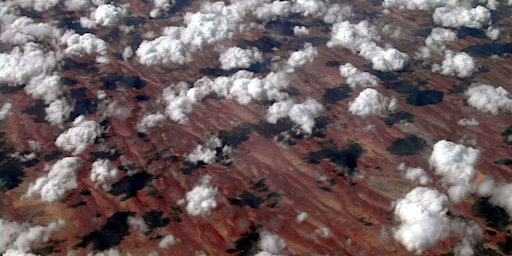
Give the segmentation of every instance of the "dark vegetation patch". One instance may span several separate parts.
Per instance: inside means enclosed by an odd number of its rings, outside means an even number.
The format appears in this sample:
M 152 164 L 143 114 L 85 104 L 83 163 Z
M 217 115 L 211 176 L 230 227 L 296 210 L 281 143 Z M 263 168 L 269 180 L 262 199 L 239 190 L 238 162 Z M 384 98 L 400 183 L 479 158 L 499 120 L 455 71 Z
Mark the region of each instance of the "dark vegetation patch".
M 386 150 L 391 153 L 391 154 L 400 156 L 413 155 L 418 153 L 427 147 L 427 143 L 424 139 L 419 137 L 415 135 L 408 135 L 407 137 L 398 139 L 392 142 L 392 143 Z

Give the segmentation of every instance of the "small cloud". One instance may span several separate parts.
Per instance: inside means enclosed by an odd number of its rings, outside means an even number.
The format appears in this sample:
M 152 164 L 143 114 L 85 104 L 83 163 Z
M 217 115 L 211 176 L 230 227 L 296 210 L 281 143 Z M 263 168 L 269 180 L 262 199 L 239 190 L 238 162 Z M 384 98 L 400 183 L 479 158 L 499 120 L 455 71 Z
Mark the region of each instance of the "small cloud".
M 172 235 L 168 235 L 164 237 L 163 237 L 159 243 L 159 245 L 158 243 L 159 248 L 167 248 L 176 244 L 179 240 L 177 239 Z
M 84 116 L 79 116 L 73 121 L 73 126 L 63 133 L 59 135 L 55 142 L 55 145 L 64 150 L 69 151 L 73 151 L 73 155 L 77 155 L 85 151 L 88 146 L 93 144 L 95 140 L 101 133 L 100 127 L 96 121 L 86 120 Z
M 166 65 L 175 64 L 184 65 L 188 63 L 192 60 L 190 53 L 186 46 L 181 40 L 177 39 L 172 36 L 162 36 L 150 41 L 146 41 L 146 40 L 141 43 L 136 51 L 136 55 L 138 59 L 139 63 L 147 66 L 158 65 Z
M 127 14 L 127 10 L 126 8 L 130 5 L 124 5 L 120 7 L 112 4 L 101 4 L 91 13 L 89 18 L 83 17 L 80 18 L 80 22 L 83 27 L 88 28 L 96 28 L 96 26 L 100 26 L 111 27 L 117 24 Z
M 261 52 L 256 48 L 248 49 L 244 49 L 234 46 L 236 47 L 231 47 L 226 50 L 220 54 L 219 60 L 222 69 L 227 70 L 238 68 L 248 68 L 253 64 L 262 61 L 263 56 Z
M 478 126 L 479 124 L 478 120 L 477 120 L 474 118 L 466 119 L 465 117 L 464 119 L 460 119 L 457 123 L 458 125 L 463 126 Z
M 8 119 L 12 114 L 12 110 L 13 106 L 11 103 L 5 103 L 0 110 L 0 121 L 4 121 Z
M 309 35 L 310 31 L 307 27 L 303 26 L 294 26 L 293 31 L 294 31 L 294 35 L 299 36 L 305 36 Z
M 74 105 L 68 102 L 65 98 L 61 98 L 54 101 L 49 104 L 45 109 L 46 114 L 45 119 L 47 121 L 52 125 L 54 125 L 59 126 L 63 124 L 65 120 L 67 120 L 71 113 L 74 109 Z
M 63 42 L 68 46 L 64 51 L 65 54 L 72 56 L 80 56 L 89 55 L 91 56 L 96 55 L 96 62 L 100 64 L 107 64 L 110 62 L 107 55 L 107 43 L 101 39 L 97 38 L 94 34 L 86 33 L 82 35 L 76 34 L 75 33 L 71 34 L 67 33 L 63 38 Z
M 349 104 L 349 110 L 351 114 L 364 117 L 374 115 L 385 115 L 396 110 L 398 107 L 397 99 L 393 98 L 391 99 L 381 94 L 377 90 L 370 88 L 366 88 L 351 102 Z
M 305 212 L 301 212 L 301 213 L 297 215 L 296 220 L 296 222 L 301 223 L 307 219 L 309 215 L 307 215 L 309 214 Z
M 483 84 L 473 84 L 465 93 L 468 98 L 467 102 L 469 105 L 483 112 L 492 113 L 490 114 L 496 115 L 500 111 L 508 112 L 512 112 L 512 98 L 508 92 L 504 88 L 500 87 L 495 88 L 489 85 Z
M 346 78 L 346 82 L 353 90 L 357 87 L 365 88 L 368 87 L 374 87 L 379 86 L 380 81 L 377 77 L 370 74 L 371 73 L 361 71 L 353 66 L 351 63 L 347 63 L 339 66 L 340 75 Z
M 314 47 L 313 47 L 311 43 L 306 43 L 303 50 L 296 51 L 292 53 L 290 57 L 287 61 L 287 63 L 291 70 L 288 70 L 292 72 L 295 68 L 302 67 L 306 65 L 311 64 L 318 55 L 318 50 Z
M 48 241 L 54 231 L 58 230 L 64 226 L 65 222 L 62 220 L 55 221 L 50 223 L 46 226 L 36 225 L 38 226 L 30 226 L 26 223 L 20 224 L 16 222 L 3 219 L 0 218 L 0 230 L 2 230 L 2 234 L 0 236 L 0 253 L 5 256 L 6 255 L 20 256 L 21 255 L 35 255 L 30 253 L 29 252 L 33 249 L 37 248 Z
M 311 134 L 315 125 L 315 119 L 325 112 L 325 108 L 319 103 L 315 100 L 310 98 L 302 103 L 294 103 L 290 100 L 282 101 L 274 103 L 268 110 L 266 116 L 266 120 L 270 123 L 276 123 L 280 119 L 285 117 L 289 117 L 293 122 L 299 126 L 302 131 L 306 134 Z
M 187 202 L 186 209 L 189 214 L 193 216 L 197 216 L 199 215 L 204 216 L 210 214 L 211 210 L 217 207 L 217 203 L 215 197 L 217 193 L 217 189 L 209 185 L 211 177 L 209 176 L 204 176 L 200 185 L 195 186 L 191 191 L 187 192 L 185 197 Z
M 479 158 L 480 153 L 479 150 L 444 140 L 441 140 L 434 144 L 432 153 L 429 159 L 430 166 L 434 169 L 436 174 L 443 177 L 443 182 L 451 185 L 448 191 L 451 199 L 457 202 L 462 201 L 471 191 L 471 183 L 476 177 L 476 171 L 474 167 Z
M 439 72 L 444 75 L 451 76 L 455 75 L 460 78 L 466 78 L 472 76 L 472 74 L 478 70 L 477 64 L 471 56 L 464 52 L 454 54 L 451 50 L 447 50 L 445 53 L 444 59 L 441 65 L 436 64 L 432 66 L 432 72 Z
M 67 191 L 74 189 L 78 187 L 76 171 L 81 167 L 81 161 L 76 157 L 66 157 L 56 162 L 51 168 L 49 173 L 45 176 L 38 178 L 35 182 L 30 184 L 27 192 L 23 197 L 32 197 L 38 193 L 43 201 L 51 202 L 55 202 L 63 197 Z
M 262 251 L 255 255 L 279 255 L 282 251 L 282 250 L 286 248 L 287 244 L 285 240 L 277 234 L 266 231 L 262 232 L 261 232 L 259 241 L 258 242 L 258 248 Z
M 480 5 L 476 7 L 471 9 L 463 7 L 456 6 L 444 7 L 440 7 L 435 9 L 433 16 L 434 23 L 440 25 L 444 27 L 449 27 L 456 28 L 463 27 L 474 28 L 479 29 L 483 27 L 491 24 L 491 15 L 490 10 Z
M 432 181 L 431 177 L 421 168 L 419 167 L 414 168 L 406 166 L 405 163 L 401 163 L 396 169 L 403 173 L 404 177 L 408 180 L 412 182 L 414 182 L 424 186 L 428 184 Z
M 111 165 L 111 164 L 110 160 L 106 159 L 99 159 L 92 163 L 92 167 L 90 175 L 90 180 L 97 185 L 101 185 L 102 187 L 105 191 L 110 189 L 109 182 L 114 181 L 117 177 L 118 173 L 118 169 L 114 167 L 114 169 Z

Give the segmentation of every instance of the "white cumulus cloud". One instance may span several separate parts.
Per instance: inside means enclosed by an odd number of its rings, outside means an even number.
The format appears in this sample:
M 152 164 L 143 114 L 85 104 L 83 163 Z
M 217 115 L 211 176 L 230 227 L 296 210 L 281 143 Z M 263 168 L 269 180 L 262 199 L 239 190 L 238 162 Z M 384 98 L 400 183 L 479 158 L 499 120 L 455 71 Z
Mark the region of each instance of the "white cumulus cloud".
M 104 190 L 108 190 L 110 187 L 108 183 L 115 180 L 117 177 L 119 172 L 117 168 L 113 167 L 109 159 L 99 159 L 92 163 L 92 167 L 91 172 L 89 176 L 91 181 L 95 183 L 97 185 L 101 185 Z
M 361 71 L 353 66 L 351 63 L 347 63 L 339 66 L 340 75 L 346 78 L 346 82 L 351 88 L 362 87 L 362 88 L 369 87 L 375 87 L 379 85 L 380 81 L 376 76 L 369 74 L 371 73 Z
M 78 157 L 66 157 L 56 162 L 51 168 L 49 173 L 45 176 L 38 178 L 35 182 L 30 184 L 25 196 L 32 197 L 37 194 L 40 195 L 42 200 L 49 202 L 54 202 L 62 198 L 67 191 L 74 189 L 78 187 L 76 171 L 81 167 L 81 163 Z
M 287 61 L 288 66 L 290 67 L 292 71 L 296 68 L 305 66 L 306 65 L 311 64 L 318 55 L 318 50 L 310 43 L 306 43 L 303 50 L 300 50 L 293 52 Z
M 433 72 L 439 72 L 444 75 L 451 76 L 455 75 L 460 78 L 466 78 L 471 76 L 474 72 L 478 71 L 478 67 L 476 62 L 471 56 L 464 52 L 456 53 L 456 54 L 450 50 L 447 50 L 445 53 L 444 59 L 441 65 L 435 64 L 431 67 Z
M 266 120 L 270 123 L 276 123 L 280 119 L 285 117 L 289 117 L 295 124 L 299 126 L 302 131 L 306 134 L 311 134 L 315 125 L 315 119 L 325 112 L 325 109 L 320 103 L 313 99 L 310 98 L 302 103 L 295 103 L 290 100 L 282 101 L 274 103 L 268 110 L 266 116 Z
M 496 88 L 492 86 L 484 84 L 474 85 L 468 89 L 465 93 L 467 97 L 467 101 L 469 105 L 483 112 L 487 112 L 496 115 L 500 111 L 508 112 L 512 112 L 512 97 L 504 88 L 500 87 Z
M 237 68 L 248 68 L 253 64 L 262 61 L 262 53 L 256 48 L 248 49 L 244 49 L 235 46 L 229 48 L 225 51 L 220 54 L 219 60 L 222 69 L 227 70 Z
M 211 210 L 217 207 L 217 202 L 215 198 L 217 193 L 217 189 L 209 185 L 211 177 L 209 176 L 204 176 L 202 179 L 201 184 L 196 186 L 190 191 L 186 193 L 186 199 L 187 203 L 186 208 L 187 212 L 191 215 L 196 216 L 200 215 L 203 216 L 210 214 Z
M 479 158 L 480 152 L 476 149 L 444 140 L 440 140 L 434 144 L 432 153 L 429 159 L 430 166 L 435 170 L 435 174 L 442 176 L 444 182 L 451 185 L 448 191 L 450 197 L 453 201 L 458 202 L 462 201 L 471 191 L 471 183 L 476 177 L 476 171 L 474 167 Z
M 384 115 L 390 112 L 395 111 L 398 107 L 397 99 L 393 98 L 391 99 L 381 94 L 377 90 L 370 88 L 366 88 L 351 102 L 349 104 L 349 111 L 354 115 L 361 116 L 380 115 Z
M 55 145 L 64 150 L 73 152 L 73 155 L 77 155 L 85 151 L 88 146 L 93 144 L 95 140 L 101 133 L 100 127 L 96 121 L 90 120 L 85 120 L 85 116 L 78 116 L 73 122 L 73 127 L 70 128 L 63 133 L 59 135 L 55 142 Z
M 49 240 L 53 232 L 63 227 L 66 223 L 62 220 L 54 221 L 45 226 L 40 225 L 34 226 L 30 226 L 26 223 L 21 224 L 16 222 L 3 219 L 0 218 L 0 230 L 3 230 L 0 234 L 0 253 L 4 255 L 21 256 L 25 255 L 29 256 L 34 254 L 29 253 L 31 250 L 36 248 Z
M 491 15 L 490 10 L 482 6 L 478 6 L 474 8 L 470 9 L 463 7 L 454 6 L 456 7 L 440 7 L 435 10 L 433 16 L 434 23 L 446 27 L 454 27 L 452 28 L 465 27 L 474 28 L 478 29 L 491 24 Z

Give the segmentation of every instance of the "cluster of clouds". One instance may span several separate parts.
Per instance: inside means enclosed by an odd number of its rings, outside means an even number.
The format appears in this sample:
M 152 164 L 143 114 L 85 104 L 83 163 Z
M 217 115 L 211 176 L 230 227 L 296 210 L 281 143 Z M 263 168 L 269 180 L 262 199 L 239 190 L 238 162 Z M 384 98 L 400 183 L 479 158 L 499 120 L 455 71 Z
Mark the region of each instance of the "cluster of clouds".
M 217 160 L 217 159 L 221 159 L 223 164 L 231 163 L 231 155 L 233 154 L 233 150 L 230 146 L 226 145 L 223 146 L 221 141 L 218 137 L 214 135 L 207 138 L 202 144 L 198 144 L 192 151 L 190 154 L 186 155 L 185 160 L 188 162 L 195 164 L 201 162 L 205 164 L 210 164 Z
M 477 185 L 475 189 L 477 194 L 483 197 L 490 197 L 490 201 L 493 205 L 498 206 L 502 208 L 506 211 L 509 216 L 512 216 L 512 197 L 510 197 L 512 190 L 512 183 L 498 184 L 492 178 L 488 178 L 481 183 Z
M 51 202 L 55 202 L 63 197 L 67 191 L 74 189 L 78 187 L 76 171 L 81 167 L 81 162 L 79 158 L 75 157 L 66 157 L 56 162 L 50 169 L 49 173 L 45 176 L 38 178 L 35 182 L 30 184 L 26 194 L 22 197 L 33 197 L 38 193 L 43 201 Z
M 434 23 L 440 25 L 444 27 L 451 27 L 453 28 L 466 27 L 478 29 L 491 24 L 491 15 L 490 10 L 482 6 L 478 6 L 474 8 L 470 9 L 463 7 L 454 6 L 456 7 L 440 7 L 434 10 L 433 17 Z
M 350 63 L 348 63 L 339 66 L 339 71 L 341 76 L 346 78 L 346 82 L 353 90 L 357 87 L 365 88 L 368 87 L 375 87 L 379 86 L 380 82 L 379 78 L 367 72 L 363 72 L 356 68 Z
M 365 116 L 380 115 L 385 115 L 396 110 L 398 107 L 398 102 L 396 98 L 390 98 L 383 95 L 376 90 L 372 88 L 367 88 L 360 92 L 360 93 L 354 100 L 349 103 L 349 112 L 354 115 L 365 117 Z
M 96 56 L 96 62 L 100 64 L 106 64 L 111 63 L 107 55 L 107 44 L 104 40 L 97 38 L 94 34 L 88 33 L 81 35 L 72 32 L 68 32 L 63 36 L 62 41 L 64 43 L 68 46 L 64 51 L 65 54 L 69 56 L 76 56 L 81 57 L 85 55 Z
M 56 146 L 66 151 L 72 151 L 72 155 L 78 155 L 85 151 L 88 146 L 93 144 L 96 138 L 101 134 L 101 130 L 98 123 L 93 120 L 86 120 L 84 116 L 78 116 L 73 122 L 73 126 L 58 136 L 55 142 Z
M 0 253 L 3 255 L 21 256 L 26 255 L 35 255 L 30 253 L 31 250 L 36 248 L 50 239 L 52 233 L 65 225 L 64 221 L 60 219 L 56 221 L 52 222 L 45 226 L 38 225 L 36 226 L 31 226 L 26 223 L 21 224 L 16 222 L 3 219 L 0 218 L 0 230 L 3 230 L 0 234 Z
M 217 207 L 217 203 L 216 199 L 217 189 L 209 185 L 212 176 L 207 175 L 202 178 L 200 184 L 195 186 L 191 191 L 187 192 L 185 198 L 187 202 L 186 209 L 188 214 L 195 216 L 205 216 L 211 213 L 211 210 Z
M 418 254 L 436 246 L 439 242 L 453 235 L 461 238 L 460 242 L 454 249 L 455 255 L 474 255 L 473 246 L 483 238 L 483 232 L 479 225 L 472 221 L 459 219 L 448 215 L 451 205 L 446 195 L 434 189 L 423 187 L 416 187 L 403 197 L 395 202 L 395 209 L 394 213 L 400 224 L 394 231 L 394 238 L 403 244 L 407 250 L 416 252 Z
M 174 0 L 153 0 L 152 3 L 153 1 L 154 8 L 151 10 L 150 15 L 151 18 L 157 18 L 163 11 L 167 11 L 168 10 L 175 5 L 176 1 Z
M 206 76 L 196 81 L 193 86 L 183 82 L 164 88 L 160 101 L 166 105 L 164 114 L 158 112 L 146 115 L 138 122 L 137 127 L 139 131 L 147 131 L 147 128 L 155 127 L 167 118 L 180 124 L 185 124 L 189 121 L 188 116 L 192 111 L 195 104 L 199 103 L 206 97 L 213 94 L 219 97 L 236 101 L 242 105 L 246 105 L 255 100 L 261 101 L 264 100 L 285 100 L 289 95 L 284 91 L 288 86 L 290 79 L 286 73 L 281 71 L 277 72 L 271 72 L 262 78 L 256 77 L 254 73 L 242 70 L 230 76 L 221 76 L 217 77 L 213 80 Z
M 512 97 L 504 88 L 500 87 L 496 88 L 492 86 L 484 84 L 474 84 L 464 93 L 467 97 L 467 103 L 471 106 L 483 112 L 492 113 L 490 114 L 496 115 L 501 111 L 508 112 L 512 112 Z
M 336 47 L 342 47 L 360 55 L 366 59 L 371 60 L 373 69 L 384 72 L 401 70 L 409 64 L 411 58 L 405 53 L 401 52 L 394 48 L 383 48 L 377 45 L 380 40 L 380 36 L 375 27 L 370 25 L 368 21 L 362 21 L 356 24 L 351 23 L 348 21 L 341 21 L 332 25 L 331 38 L 327 43 L 327 46 L 331 48 Z
M 448 189 L 448 194 L 453 202 L 459 202 L 465 199 L 471 192 L 471 183 L 476 177 L 476 171 L 474 167 L 480 156 L 480 151 L 476 149 L 444 140 L 440 140 L 434 144 L 432 152 L 429 161 L 431 167 L 435 170 L 435 174 L 441 176 L 444 183 L 450 186 Z
M 291 100 L 280 101 L 273 104 L 268 110 L 265 119 L 270 123 L 275 124 L 279 119 L 287 117 L 297 125 L 298 125 L 302 132 L 309 135 L 313 132 L 313 129 L 315 125 L 315 118 L 319 117 L 326 111 L 322 104 L 311 98 L 309 98 L 302 103 L 295 103 Z
M 235 46 L 234 47 L 230 47 L 226 50 L 221 53 L 219 57 L 219 61 L 222 69 L 227 70 L 238 68 L 249 68 L 252 64 L 263 61 L 263 55 L 258 49 L 254 47 L 250 49 L 243 49 L 239 47 Z
M 90 175 L 90 180 L 97 185 L 101 185 L 104 190 L 106 191 L 110 189 L 110 185 L 108 183 L 115 180 L 117 178 L 119 170 L 117 168 L 113 167 L 111 161 L 107 159 L 99 159 L 92 163 L 92 167 Z

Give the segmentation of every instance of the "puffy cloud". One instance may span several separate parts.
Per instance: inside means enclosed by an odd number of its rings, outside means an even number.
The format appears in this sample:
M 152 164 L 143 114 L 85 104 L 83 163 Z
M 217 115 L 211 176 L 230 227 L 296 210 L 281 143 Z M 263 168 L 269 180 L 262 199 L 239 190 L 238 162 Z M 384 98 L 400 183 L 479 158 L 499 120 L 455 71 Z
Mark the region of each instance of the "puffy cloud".
M 174 0 L 153 0 L 154 8 L 151 10 L 150 15 L 151 18 L 155 18 L 159 16 L 160 15 L 162 11 L 166 11 L 170 9 L 171 7 L 175 5 L 176 1 Z
M 193 163 L 197 163 L 201 161 L 202 162 L 206 164 L 210 164 L 214 162 L 217 153 L 216 148 L 222 147 L 222 143 L 218 137 L 214 136 L 209 138 L 202 144 L 200 144 L 195 147 L 191 153 L 186 156 L 186 161 Z
M 445 194 L 440 193 L 436 190 L 423 187 L 417 187 L 409 192 L 404 198 L 397 200 L 394 213 L 401 223 L 397 230 L 394 233 L 394 238 L 400 242 L 410 251 L 414 251 L 419 254 L 428 249 L 436 246 L 438 242 L 448 237 L 449 233 L 449 220 L 446 214 L 449 209 L 449 201 Z
M 54 101 L 58 99 L 63 93 L 60 78 L 58 75 L 38 75 L 40 76 L 33 77 L 24 89 L 28 95 L 35 99 L 40 99 L 44 100 L 47 105 Z
M 167 248 L 174 245 L 178 242 L 178 238 L 177 240 L 173 235 L 168 235 L 164 237 L 163 237 L 159 243 L 158 246 L 161 248 Z
M 188 85 L 185 83 L 181 83 L 175 86 L 171 86 L 163 90 L 162 100 L 167 104 L 165 112 L 170 119 L 180 124 L 185 124 L 189 122 L 187 115 L 192 112 L 194 102 L 189 98 L 186 95 Z
M 127 14 L 126 5 L 120 7 L 110 4 L 102 4 L 97 7 L 91 14 L 89 18 L 81 17 L 80 22 L 83 27 L 88 28 L 95 28 L 97 25 L 110 27 L 115 25 Z
M 138 59 L 139 63 L 148 66 L 154 65 L 169 64 L 176 64 L 185 65 L 191 61 L 191 55 L 186 46 L 182 41 L 171 36 L 162 36 L 150 41 L 143 41 L 140 45 L 136 52 Z
M 110 248 L 110 249 L 102 251 L 102 252 L 95 253 L 91 252 L 88 253 L 87 256 L 122 256 L 118 249 L 114 248 Z
M 87 9 L 90 5 L 90 0 L 65 0 L 64 3 L 65 6 L 67 10 L 72 11 L 81 11 Z
M 391 99 L 381 94 L 377 90 L 370 88 L 366 88 L 351 102 L 349 104 L 349 111 L 354 115 L 362 116 L 377 115 L 384 115 L 388 113 L 396 110 L 398 106 L 397 100 L 394 98 Z
M 351 50 L 355 53 L 361 52 L 361 45 L 370 43 L 374 40 L 380 40 L 380 37 L 377 32 L 374 26 L 372 26 L 366 21 L 362 21 L 357 24 L 352 24 L 346 20 L 341 22 L 335 23 L 332 27 L 331 35 L 331 39 L 327 42 L 327 46 L 331 48 L 340 46 Z
M 260 238 L 258 242 L 258 248 L 263 251 L 255 255 L 279 255 L 284 248 L 286 248 L 287 244 L 285 240 L 277 234 L 266 231 L 260 233 Z
M 380 40 L 380 37 L 375 28 L 366 21 L 362 21 L 357 24 L 353 24 L 347 21 L 343 21 L 334 24 L 332 27 L 331 38 L 327 43 L 329 48 L 340 46 L 359 54 L 365 58 L 372 61 L 373 69 L 381 71 L 394 71 L 403 69 L 408 64 L 410 60 L 408 55 L 393 48 L 385 49 L 377 45 L 376 41 Z
M 324 238 L 328 238 L 330 236 L 331 232 L 331 231 L 328 227 L 324 226 L 320 227 L 316 229 L 315 228 L 315 233 L 319 234 L 320 236 Z
M 309 216 L 308 213 L 304 212 L 301 212 L 301 213 L 297 215 L 296 220 L 296 222 L 300 223 L 306 220 L 308 217 Z
M 86 33 L 82 35 L 76 34 L 72 34 L 68 34 L 63 37 L 64 42 L 66 43 L 67 47 L 64 51 L 65 54 L 75 56 L 83 56 L 84 54 L 91 55 L 96 55 L 96 62 L 102 64 L 106 64 L 110 62 L 107 56 L 107 46 L 106 42 L 101 39 L 97 38 L 94 34 Z
M 472 76 L 472 74 L 478 70 L 477 64 L 471 56 L 464 52 L 459 53 L 455 54 L 452 51 L 448 50 L 445 53 L 444 59 L 441 65 L 435 64 L 431 67 L 433 72 L 439 72 L 444 75 L 448 75 L 450 76 L 457 75 L 457 77 L 464 78 Z
M 397 170 L 401 171 L 406 179 L 413 182 L 418 183 L 423 186 L 429 184 L 432 180 L 431 178 L 422 168 L 418 167 L 414 168 L 405 166 L 405 163 L 401 163 L 397 168 Z
M 498 40 L 498 39 L 500 35 L 500 31 L 498 27 L 495 27 L 489 26 L 486 32 L 486 36 L 492 40 Z
M 378 51 L 377 55 L 372 58 L 372 64 L 373 69 L 384 72 L 395 71 L 403 69 L 410 61 L 410 59 L 408 55 L 397 50 L 397 49 L 392 48 L 384 50 Z
M 394 8 L 414 10 L 427 10 L 439 7 L 450 5 L 450 6 L 459 4 L 459 0 L 384 0 L 383 6 L 387 8 Z
M 307 27 L 303 26 L 294 26 L 293 31 L 294 31 L 294 35 L 299 36 L 305 36 L 309 35 L 310 31 Z
M 369 87 L 375 87 L 379 85 L 380 81 L 377 77 L 370 74 L 371 73 L 361 71 L 353 66 L 351 63 L 347 63 L 339 66 L 340 75 L 346 78 L 346 82 L 351 88 L 362 87 L 362 88 Z
M 460 119 L 457 123 L 458 125 L 465 126 L 478 126 L 479 124 L 478 120 L 474 119 L 476 118 L 473 118 L 469 119 Z
M 217 207 L 217 203 L 215 197 L 217 193 L 217 189 L 209 185 L 211 177 L 209 176 L 204 176 L 202 179 L 201 184 L 196 186 L 190 191 L 186 193 L 186 200 L 187 202 L 186 209 L 189 214 L 195 216 L 202 215 L 202 216 L 210 214 L 211 210 Z
M 274 103 L 268 110 L 266 116 L 266 120 L 270 123 L 276 123 L 280 119 L 285 117 L 289 117 L 293 122 L 299 126 L 302 131 L 306 134 L 311 134 L 315 125 L 315 119 L 325 112 L 325 108 L 319 103 L 315 100 L 310 98 L 302 103 L 295 103 L 290 100 L 282 101 Z
M 510 183 L 498 187 L 495 189 L 490 200 L 493 204 L 501 207 L 505 209 L 509 216 L 512 216 L 512 197 L 509 195 L 512 195 L 512 183 Z
M 186 13 L 184 19 L 187 26 L 181 31 L 181 41 L 190 46 L 192 50 L 201 49 L 208 45 L 228 40 L 234 36 L 237 27 L 236 23 L 240 17 L 236 16 L 211 13 L 203 14 L 205 13 Z
M 114 167 L 113 169 L 110 160 L 106 159 L 99 159 L 92 163 L 92 167 L 91 172 L 89 177 L 92 182 L 96 183 L 96 185 L 100 184 L 104 190 L 107 190 L 111 187 L 106 183 L 113 181 L 117 178 L 118 174 L 118 169 Z
M 293 52 L 287 61 L 288 66 L 290 67 L 293 72 L 294 67 L 295 68 L 301 67 L 310 64 L 314 61 L 315 57 L 318 56 L 318 52 L 316 48 L 311 45 L 313 44 L 309 43 L 306 43 L 303 50 L 300 50 Z
M 301 13 L 305 16 L 311 16 L 316 17 L 323 16 L 327 11 L 327 5 L 324 1 L 320 0 L 293 0 L 294 4 L 293 6 L 294 12 Z
M 22 17 L 18 17 L 11 23 L 7 25 L 2 27 L 2 32 L 0 35 L 0 40 L 6 43 L 14 44 L 18 45 L 22 45 L 29 42 L 34 42 L 41 41 L 47 39 L 54 41 L 60 37 L 60 30 L 47 23 L 36 23 L 31 19 L 27 17 L 23 16 Z
M 73 126 L 63 133 L 59 135 L 55 142 L 55 145 L 64 150 L 69 151 L 73 151 L 73 155 L 77 155 L 85 151 L 88 146 L 93 144 L 95 140 L 101 133 L 100 127 L 96 121 L 89 120 L 87 121 L 84 116 L 78 116 L 73 122 Z
M 490 10 L 482 6 L 478 6 L 474 8 L 470 9 L 465 8 L 456 6 L 457 7 L 440 7 L 435 10 L 433 16 L 434 23 L 446 27 L 454 27 L 452 28 L 465 27 L 474 28 L 478 29 L 491 24 L 491 15 Z
M 440 140 L 433 146 L 433 150 L 429 160 L 431 167 L 434 168 L 436 174 L 442 176 L 444 182 L 452 185 L 448 191 L 451 199 L 456 202 L 462 201 L 470 192 L 470 184 L 476 177 L 476 171 L 474 167 L 479 158 L 480 153 L 479 150 L 444 140 Z
M 504 88 L 500 87 L 495 88 L 489 85 L 483 84 L 478 85 L 474 85 L 468 89 L 465 93 L 468 98 L 467 101 L 469 105 L 481 111 L 486 112 L 492 113 L 494 115 L 498 114 L 499 111 L 512 112 L 512 98 L 508 92 Z
M 139 132 L 147 132 L 147 129 L 155 127 L 164 122 L 164 121 L 168 119 L 162 113 L 158 112 L 157 113 L 145 115 L 142 119 L 138 122 L 136 127 Z
M 9 53 L 0 53 L 0 84 L 7 84 L 11 86 L 18 86 L 26 83 L 33 77 L 41 74 L 45 74 L 53 71 L 60 57 L 52 52 L 45 53 L 40 45 L 32 42 L 30 42 L 21 47 L 16 47 Z
M 255 9 L 254 14 L 258 19 L 263 20 L 272 20 L 277 18 L 278 17 L 285 17 L 289 15 L 292 11 L 292 2 L 288 1 L 273 1 L 270 3 L 264 3 L 260 6 Z
M 45 108 L 46 115 L 44 119 L 53 125 L 62 125 L 64 122 L 70 115 L 74 108 L 74 105 L 69 103 L 65 98 L 61 98 L 63 99 L 58 99 L 50 103 L 50 105 Z
M 62 228 L 65 224 L 64 220 L 60 220 L 50 223 L 46 226 L 39 225 L 31 227 L 27 223 L 21 224 L 0 218 L 0 230 L 2 230 L 0 237 L 0 252 L 3 255 L 10 255 L 21 256 L 25 255 L 29 256 L 34 254 L 29 253 L 32 248 L 36 248 L 41 244 L 46 242 L 50 239 L 52 232 Z
M 140 234 L 141 235 L 150 231 L 150 229 L 146 223 L 144 219 L 139 216 L 129 216 L 127 219 L 127 223 L 128 223 L 132 232 L 135 232 Z
M 13 105 L 10 103 L 5 103 L 0 110 L 0 121 L 3 121 L 8 119 L 12 114 L 11 112 L 12 110 Z
M 61 1 L 59 0 L 16 0 L 12 2 L 23 8 L 28 8 L 33 9 L 40 12 L 46 11 L 55 6 Z
M 417 53 L 417 56 L 424 59 L 430 58 L 432 53 L 440 54 L 446 50 L 446 44 L 451 42 L 455 42 L 457 40 L 457 36 L 456 32 L 450 29 L 435 27 L 431 32 L 425 41 L 425 47 L 421 47 Z
M 248 49 L 244 49 L 234 46 L 236 47 L 231 47 L 227 49 L 227 50 L 220 54 L 219 61 L 221 64 L 221 69 L 228 70 L 236 68 L 248 68 L 253 64 L 257 62 L 262 61 L 262 53 L 256 48 Z
M 51 168 L 49 173 L 45 176 L 38 178 L 35 182 L 30 184 L 25 197 L 32 197 L 37 194 L 40 195 L 42 200 L 49 202 L 54 202 L 62 198 L 67 191 L 74 189 L 78 187 L 76 170 L 80 169 L 81 163 L 78 157 L 66 157 L 56 162 Z

